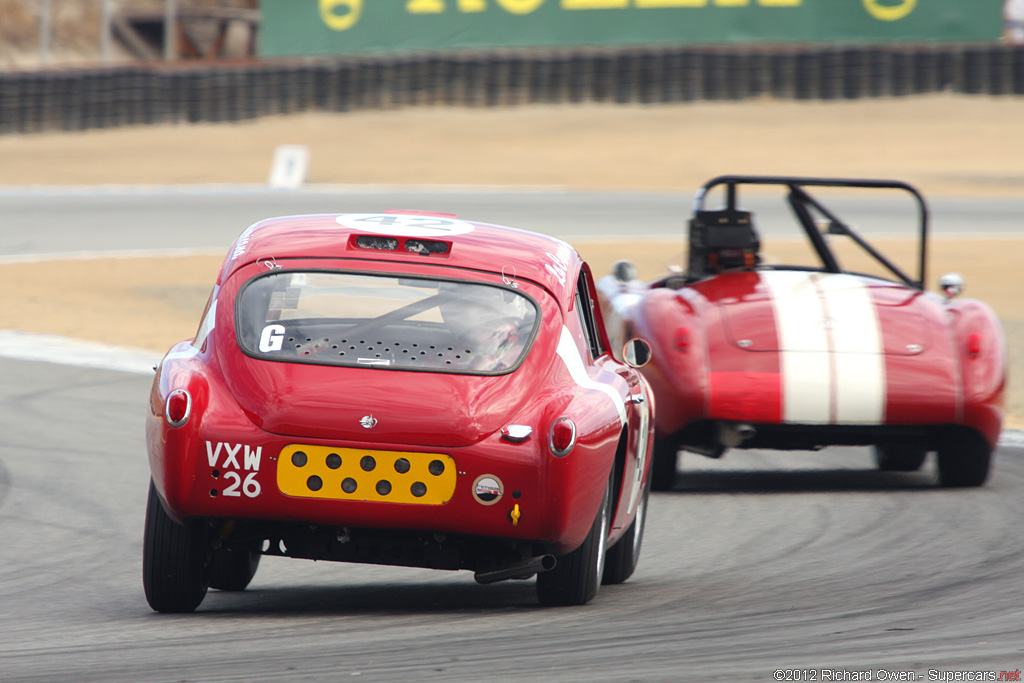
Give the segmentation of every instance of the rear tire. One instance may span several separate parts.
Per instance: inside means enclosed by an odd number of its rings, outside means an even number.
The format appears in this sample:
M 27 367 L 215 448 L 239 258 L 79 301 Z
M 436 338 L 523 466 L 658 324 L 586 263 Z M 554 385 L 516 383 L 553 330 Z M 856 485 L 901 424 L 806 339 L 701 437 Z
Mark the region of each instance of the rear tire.
M 652 491 L 667 491 L 672 489 L 675 483 L 678 448 L 673 442 L 655 437 L 652 452 L 652 460 L 650 477 Z
M 147 506 L 144 540 L 143 567 L 143 583 L 147 600 L 153 609 L 160 612 L 182 613 L 194 611 L 204 599 L 209 585 L 209 566 L 208 535 L 205 524 L 196 522 L 180 525 L 168 516 L 151 481 Z
M 875 445 L 874 450 L 875 462 L 878 470 L 888 472 L 911 472 L 919 470 L 927 455 L 927 451 L 923 449 L 904 445 Z
M 982 485 L 987 479 L 990 471 L 992 454 L 992 448 L 981 434 L 971 429 L 965 429 L 948 438 L 938 450 L 938 471 L 940 484 L 945 487 L 974 487 Z
M 633 522 L 619 541 L 607 551 L 602 583 L 610 585 L 620 584 L 626 581 L 634 572 L 639 560 L 647 514 L 647 507 L 651 483 L 650 475 L 646 482 L 637 507 L 636 515 Z
M 536 588 L 538 599 L 542 606 L 565 606 L 586 604 L 595 597 L 600 586 L 604 568 L 606 549 L 606 541 L 609 529 L 612 503 L 612 483 L 609 479 L 602 502 L 589 533 L 580 547 L 564 556 L 558 557 L 556 566 L 552 570 L 538 574 Z
M 229 547 L 218 550 L 213 556 L 211 563 L 209 587 L 224 591 L 243 591 L 250 583 L 257 571 L 261 557 L 260 553 L 242 547 Z

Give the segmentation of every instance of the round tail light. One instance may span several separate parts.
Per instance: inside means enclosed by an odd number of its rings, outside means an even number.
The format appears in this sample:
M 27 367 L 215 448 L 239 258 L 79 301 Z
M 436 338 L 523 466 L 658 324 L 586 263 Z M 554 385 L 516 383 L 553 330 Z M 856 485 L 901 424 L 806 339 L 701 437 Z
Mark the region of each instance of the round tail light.
M 675 332 L 675 345 L 678 351 L 685 352 L 690 348 L 690 331 L 685 327 L 678 327 Z
M 183 389 L 176 389 L 168 395 L 165 406 L 165 419 L 170 426 L 175 428 L 180 427 L 186 423 L 190 416 L 192 405 L 192 398 L 188 391 Z
M 968 336 L 966 346 L 967 355 L 972 358 L 976 358 L 981 355 L 982 347 L 982 338 L 980 334 L 976 333 L 973 333 Z
M 549 435 L 549 447 L 553 455 L 559 457 L 563 457 L 569 454 L 573 448 L 576 442 L 576 427 L 572 420 L 566 417 L 561 417 L 552 424 Z

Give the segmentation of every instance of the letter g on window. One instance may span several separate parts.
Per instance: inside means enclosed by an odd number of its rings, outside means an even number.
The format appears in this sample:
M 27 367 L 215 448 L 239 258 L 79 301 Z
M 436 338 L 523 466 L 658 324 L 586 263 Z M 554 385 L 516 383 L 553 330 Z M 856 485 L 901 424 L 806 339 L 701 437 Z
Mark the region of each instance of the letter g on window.
M 319 0 L 319 6 L 321 19 L 328 28 L 338 31 L 343 31 L 352 27 L 359 19 L 361 12 L 363 0 Z
M 283 335 L 285 331 L 284 326 L 273 324 L 265 327 L 262 332 L 259 344 L 259 350 L 264 353 L 267 353 L 281 350 L 283 345 Z

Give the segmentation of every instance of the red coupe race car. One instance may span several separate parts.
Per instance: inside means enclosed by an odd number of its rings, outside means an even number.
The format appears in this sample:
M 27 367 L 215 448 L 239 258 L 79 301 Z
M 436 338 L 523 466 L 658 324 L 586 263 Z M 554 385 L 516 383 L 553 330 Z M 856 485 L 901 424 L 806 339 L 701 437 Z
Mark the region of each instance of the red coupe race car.
M 621 583 L 633 573 L 639 557 L 648 501 L 653 400 L 642 374 L 610 354 L 589 268 L 566 242 L 533 233 L 416 211 L 378 214 L 310 215 L 263 220 L 243 232 L 227 254 L 194 339 L 175 345 L 159 364 L 151 393 L 146 437 L 152 478 L 145 524 L 143 570 L 145 594 L 153 609 L 165 612 L 193 612 L 211 587 L 234 592 L 249 585 L 262 555 L 470 571 L 481 584 L 537 574 L 536 591 L 542 605 L 577 605 L 593 599 L 601 583 Z M 643 359 L 648 346 L 633 339 L 625 354 Z
M 964 283 L 953 273 L 941 278 L 942 295 L 924 291 L 929 211 L 915 188 L 897 181 L 786 177 L 725 176 L 710 180 L 697 194 L 689 229 L 688 266 L 649 284 L 638 280 L 630 263 L 620 261 L 597 285 L 611 340 L 642 337 L 652 346 L 652 361 L 644 370 L 658 403 L 652 480 L 655 491 L 673 487 L 679 449 L 718 458 L 730 447 L 812 451 L 830 445 L 873 445 L 877 468 L 888 471 L 917 471 L 930 451 L 937 451 L 938 479 L 944 486 L 978 486 L 986 481 L 1002 424 L 1007 358 L 1001 326 L 990 307 L 976 300 L 955 298 Z M 894 213 L 910 230 L 908 239 L 892 244 L 893 258 L 884 255 L 837 213 L 837 205 L 888 233 Z M 783 221 L 783 232 L 767 233 L 754 226 L 765 216 Z M 745 207 L 759 206 L 758 216 L 739 205 L 742 186 Z M 830 194 L 828 207 L 818 195 Z

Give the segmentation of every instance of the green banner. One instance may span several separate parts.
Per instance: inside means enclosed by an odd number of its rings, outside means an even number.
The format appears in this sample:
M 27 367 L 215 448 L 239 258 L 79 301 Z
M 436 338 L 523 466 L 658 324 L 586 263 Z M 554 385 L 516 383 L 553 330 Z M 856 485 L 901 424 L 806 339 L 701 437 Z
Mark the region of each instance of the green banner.
M 261 0 L 262 16 L 260 54 L 266 57 L 466 49 L 648 45 L 667 45 L 754 42 L 802 43 L 904 41 L 990 41 L 1000 38 L 1002 0 Z

